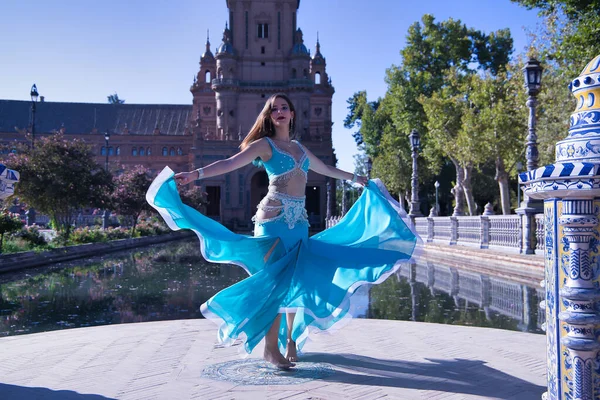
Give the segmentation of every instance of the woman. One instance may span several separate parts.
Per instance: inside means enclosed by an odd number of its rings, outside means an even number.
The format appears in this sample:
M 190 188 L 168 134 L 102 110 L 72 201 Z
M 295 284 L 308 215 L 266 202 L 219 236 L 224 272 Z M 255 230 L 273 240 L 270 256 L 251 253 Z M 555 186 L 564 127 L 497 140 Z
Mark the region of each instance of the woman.
M 225 160 L 215 162 L 203 168 L 174 175 L 174 181 L 183 186 L 195 180 L 226 174 L 252 162 L 264 166 L 269 178 L 269 191 L 259 204 L 253 220 L 255 222 L 254 237 L 236 234 L 181 203 L 174 183 L 173 174 L 167 167 L 152 184 L 146 197 L 173 229 L 193 229 L 200 238 L 202 254 L 208 261 L 233 263 L 244 267 L 251 276 L 220 292 L 200 307 L 204 316 L 219 321 L 219 341 L 231 344 L 236 338 L 244 339 L 244 348 L 248 354 L 265 337 L 264 358 L 278 368 L 291 368 L 297 360 L 297 343 L 301 348 L 310 330 L 330 330 L 334 324 L 351 315 L 352 293 L 363 283 L 378 283 L 398 268 L 397 261 L 406 261 L 412 257 L 419 239 L 398 214 L 401 208 L 389 196 L 379 181 L 368 183 L 366 178 L 327 165 L 289 135 L 293 132 L 295 111 L 290 99 L 284 94 L 271 95 L 246 138 L 241 142 L 241 152 Z M 310 238 L 304 196 L 308 170 L 337 179 L 345 179 L 367 187 L 353 207 L 339 224 Z M 287 313 L 285 321 L 281 321 L 281 313 Z M 285 356 L 279 351 L 285 347 Z

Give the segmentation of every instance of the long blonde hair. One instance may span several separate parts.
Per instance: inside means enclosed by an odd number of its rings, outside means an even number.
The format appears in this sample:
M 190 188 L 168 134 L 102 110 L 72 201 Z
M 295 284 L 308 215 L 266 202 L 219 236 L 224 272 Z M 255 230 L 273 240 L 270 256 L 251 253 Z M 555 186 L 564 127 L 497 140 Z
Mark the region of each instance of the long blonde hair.
M 295 108 L 287 95 L 283 93 L 276 93 L 269 97 L 251 129 L 240 145 L 241 150 L 243 150 L 255 141 L 263 137 L 271 137 L 275 136 L 275 130 L 271 118 L 271 110 L 276 99 L 281 98 L 287 102 L 290 110 L 295 115 Z M 292 136 L 295 127 L 294 118 L 291 118 L 290 123 L 290 136 Z

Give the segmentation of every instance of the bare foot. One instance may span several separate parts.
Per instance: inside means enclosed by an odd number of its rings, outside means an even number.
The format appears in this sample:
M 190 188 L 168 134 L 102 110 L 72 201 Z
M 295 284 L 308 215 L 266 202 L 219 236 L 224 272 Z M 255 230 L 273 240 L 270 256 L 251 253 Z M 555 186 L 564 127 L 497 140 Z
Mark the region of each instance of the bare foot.
M 272 364 L 279 369 L 287 370 L 295 366 L 295 364 L 289 361 L 281 354 L 277 348 L 273 349 L 269 349 L 269 348 L 265 346 L 264 355 L 264 359 Z
M 293 340 L 289 339 L 288 338 L 287 342 L 285 358 L 289 361 L 292 362 L 297 362 L 298 360 L 296 344 Z

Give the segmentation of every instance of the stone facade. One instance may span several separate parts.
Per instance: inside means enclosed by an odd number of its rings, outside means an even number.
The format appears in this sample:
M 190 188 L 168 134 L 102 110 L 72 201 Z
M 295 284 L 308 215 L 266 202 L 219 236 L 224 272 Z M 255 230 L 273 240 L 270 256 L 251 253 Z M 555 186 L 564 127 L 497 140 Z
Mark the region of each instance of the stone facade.
M 109 166 L 116 171 L 141 163 L 158 173 L 166 164 L 176 171 L 194 169 L 235 154 L 243 138 L 250 129 L 268 97 L 274 93 L 282 92 L 288 95 L 296 107 L 296 137 L 326 164 L 336 165 L 332 144 L 332 98 L 334 91 L 326 71 L 326 63 L 318 42 L 313 56 L 304 45 L 302 32 L 297 26 L 298 0 L 226 0 L 230 15 L 220 44 L 213 55 L 208 37 L 196 79 L 190 89 L 193 96 L 193 105 L 176 105 L 45 103 L 38 105 L 36 115 L 36 136 L 62 131 L 70 137 L 84 139 L 96 148 L 99 164 L 104 165 L 108 153 Z M 236 228 L 250 227 L 250 220 L 259 201 L 267 193 L 267 179 L 265 171 L 251 165 L 229 174 L 196 182 L 208 193 L 207 214 L 228 226 Z M 25 134 L 30 128 L 30 102 L 0 100 L 0 144 L 27 140 Z M 307 209 L 312 228 L 323 229 L 326 206 L 326 178 L 309 172 L 307 191 Z M 104 132 L 111 132 L 108 148 L 105 148 Z M 330 196 L 334 208 L 335 195 Z

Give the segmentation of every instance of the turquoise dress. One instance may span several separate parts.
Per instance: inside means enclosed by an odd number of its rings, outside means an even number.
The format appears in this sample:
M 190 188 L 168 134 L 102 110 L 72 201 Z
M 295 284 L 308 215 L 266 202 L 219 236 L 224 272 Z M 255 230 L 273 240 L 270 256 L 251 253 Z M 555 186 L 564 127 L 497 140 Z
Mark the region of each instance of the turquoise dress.
M 321 331 L 331 332 L 351 317 L 356 305 L 352 295 L 360 285 L 381 283 L 404 263 L 411 261 L 420 245 L 420 239 L 410 225 L 403 210 L 378 179 L 371 180 L 355 204 L 335 226 L 309 237 L 304 198 L 290 194 L 288 189 L 303 181 L 305 187 L 309 161 L 303 147 L 295 142 L 303 152 L 299 160 L 268 139 L 272 149 L 272 157 L 263 163 L 269 177 L 269 192 L 259 205 L 259 212 L 253 219 L 255 223 L 254 236 L 237 234 L 181 202 L 172 170 L 166 167 L 153 182 L 146 195 L 147 201 L 159 212 L 172 230 L 191 229 L 198 235 L 202 254 L 207 261 L 239 265 L 250 274 L 247 278 L 219 292 L 200 307 L 203 316 L 218 323 L 218 341 L 226 345 L 238 339 L 242 340 L 245 352 L 250 353 L 266 334 L 278 313 L 296 312 L 292 332 L 292 338 L 300 350 L 311 333 Z M 279 332 L 279 346 L 284 351 L 287 335 L 286 319 L 282 317 Z

